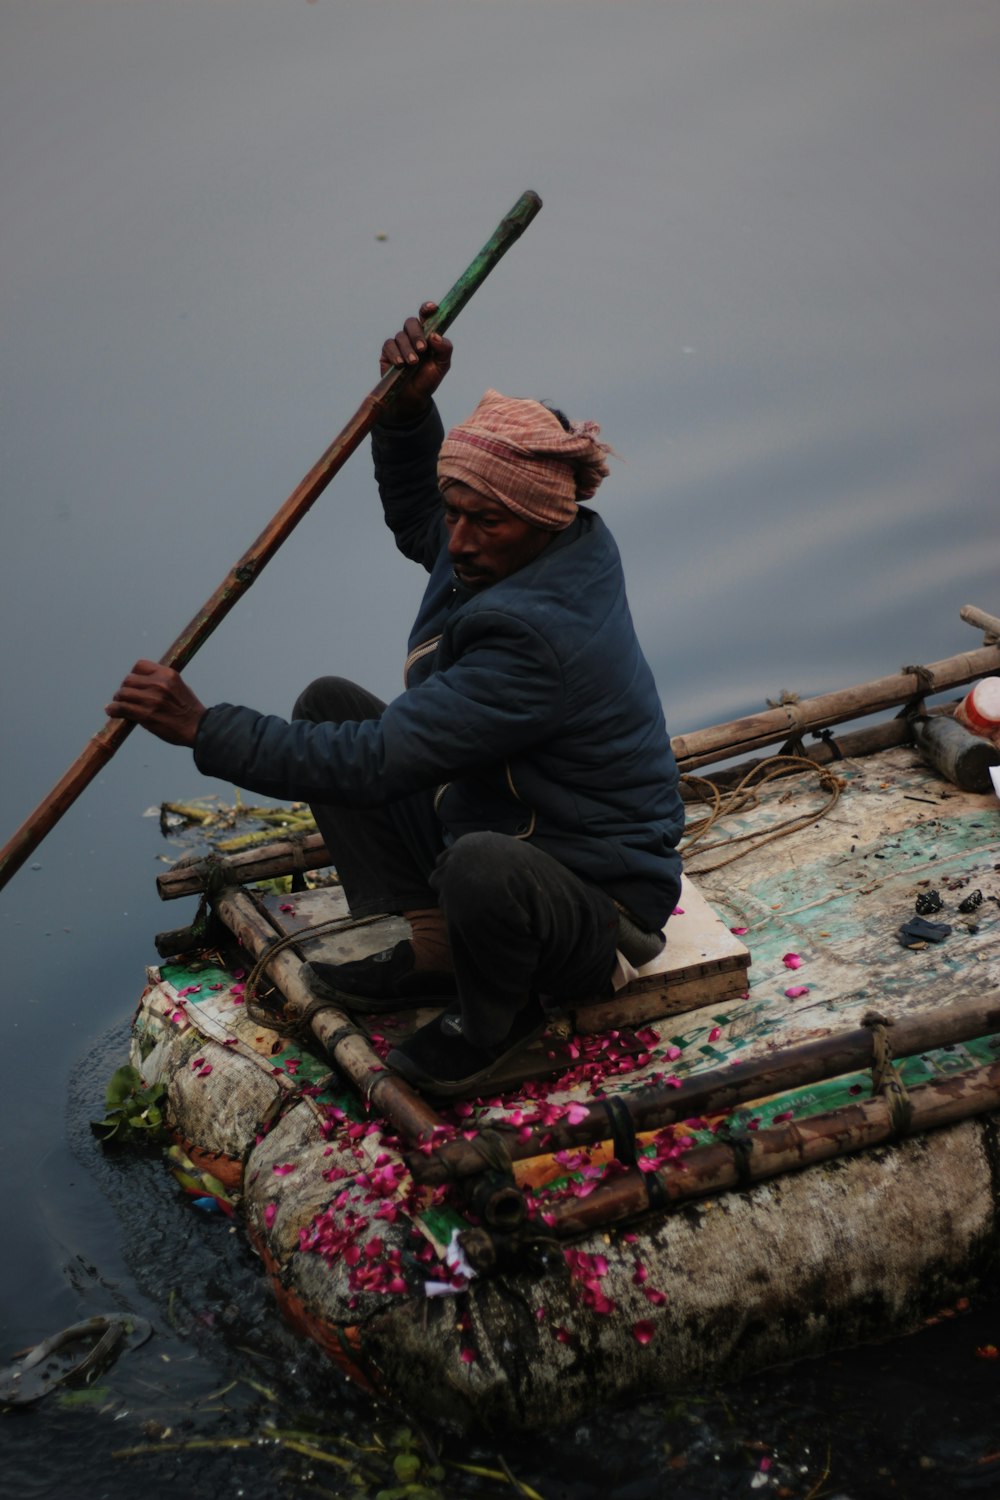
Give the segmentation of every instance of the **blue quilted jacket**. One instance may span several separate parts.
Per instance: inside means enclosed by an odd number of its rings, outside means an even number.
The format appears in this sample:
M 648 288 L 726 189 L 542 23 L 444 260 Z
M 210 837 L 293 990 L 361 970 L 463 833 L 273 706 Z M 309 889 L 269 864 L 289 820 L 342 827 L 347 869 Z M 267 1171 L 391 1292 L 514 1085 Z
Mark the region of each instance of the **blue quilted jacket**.
M 375 805 L 421 789 L 433 789 L 446 843 L 471 830 L 491 829 L 527 839 L 619 900 L 648 928 L 660 928 L 675 905 L 681 876 L 677 842 L 684 827 L 677 772 L 652 674 L 635 638 L 617 546 L 600 517 L 587 508 L 532 563 L 482 591 L 470 594 L 454 583 L 435 465 L 443 430 L 435 410 L 411 429 L 377 429 L 374 438 L 376 472 L 387 520 L 402 552 L 428 569 L 431 576 L 410 638 L 404 693 L 388 705 L 380 720 L 333 726 L 283 720 L 224 703 L 206 711 L 194 751 L 199 769 L 265 795 L 355 806 Z

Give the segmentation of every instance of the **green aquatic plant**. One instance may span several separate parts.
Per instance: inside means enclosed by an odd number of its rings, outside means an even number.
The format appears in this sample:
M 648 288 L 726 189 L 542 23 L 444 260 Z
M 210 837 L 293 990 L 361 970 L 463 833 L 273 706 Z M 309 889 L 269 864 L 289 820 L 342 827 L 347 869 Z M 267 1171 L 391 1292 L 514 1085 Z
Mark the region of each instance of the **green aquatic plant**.
M 106 1114 L 103 1120 L 90 1122 L 92 1130 L 105 1146 L 142 1145 L 159 1145 L 166 1137 L 163 1109 L 166 1091 L 162 1082 L 146 1086 L 140 1073 L 130 1064 L 116 1069 L 106 1088 Z

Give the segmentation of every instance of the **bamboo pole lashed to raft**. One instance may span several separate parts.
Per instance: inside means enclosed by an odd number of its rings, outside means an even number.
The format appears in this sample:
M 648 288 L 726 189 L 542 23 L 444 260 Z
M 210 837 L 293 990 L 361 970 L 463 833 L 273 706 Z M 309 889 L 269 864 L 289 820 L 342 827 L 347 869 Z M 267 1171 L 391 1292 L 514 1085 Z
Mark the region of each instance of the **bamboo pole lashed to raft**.
M 406 1081 L 387 1069 L 348 1013 L 327 1006 L 312 1017 L 308 1024 L 321 1050 L 343 1072 L 364 1099 L 412 1142 L 428 1138 L 441 1128 L 441 1118 Z M 290 1005 L 290 1019 L 305 1013 L 313 998 L 302 975 L 302 964 L 289 947 L 278 947 L 282 940 L 264 912 L 260 910 L 249 893 L 235 886 L 222 891 L 214 898 L 214 909 L 242 946 L 257 960 L 266 960 L 266 970 Z
M 587 1105 L 587 1115 L 573 1125 L 562 1121 L 529 1130 L 504 1126 L 502 1121 L 489 1121 L 489 1129 L 503 1141 L 511 1162 L 593 1145 L 612 1137 L 612 1110 L 627 1117 L 635 1134 L 656 1130 L 699 1115 L 718 1115 L 738 1105 L 871 1067 L 877 1056 L 874 1026 L 864 1026 L 745 1061 L 738 1061 L 682 1079 L 678 1088 L 654 1084 Z M 945 1007 L 902 1016 L 885 1026 L 893 1056 L 898 1059 L 1000 1032 L 1000 989 Z M 483 1157 L 471 1140 L 460 1138 L 441 1144 L 429 1155 L 412 1152 L 406 1160 L 415 1180 L 433 1185 L 482 1171 Z
M 160 664 L 181 671 L 251 585 L 382 414 L 390 407 L 396 392 L 411 371 L 396 366 L 384 375 L 327 449 L 285 501 L 278 512 L 160 659 Z M 134 726 L 130 721 L 115 719 L 105 723 L 50 792 L 0 851 L 0 889 L 5 885 L 125 741 Z M 427 333 L 444 332 L 542 207 L 537 193 L 525 192 L 425 323 Z
M 545 1218 L 546 1230 L 559 1237 L 570 1237 L 636 1216 L 650 1209 L 650 1177 L 657 1179 L 651 1193 L 669 1203 L 728 1190 L 900 1139 L 893 1099 L 881 1094 L 817 1115 L 752 1131 L 738 1146 L 720 1141 L 690 1150 L 675 1164 L 667 1164 L 651 1174 L 631 1169 L 586 1197 L 558 1204 Z M 1000 1108 L 1000 1064 L 999 1060 L 940 1081 L 926 1083 L 908 1090 L 909 1118 L 906 1134 L 923 1133 Z
M 1000 646 L 986 646 L 915 669 L 906 670 L 856 687 L 839 690 L 739 718 L 713 727 L 673 737 L 674 752 L 682 773 L 727 758 L 753 753 L 770 744 L 901 705 L 913 699 L 961 686 L 987 675 L 1000 672 Z

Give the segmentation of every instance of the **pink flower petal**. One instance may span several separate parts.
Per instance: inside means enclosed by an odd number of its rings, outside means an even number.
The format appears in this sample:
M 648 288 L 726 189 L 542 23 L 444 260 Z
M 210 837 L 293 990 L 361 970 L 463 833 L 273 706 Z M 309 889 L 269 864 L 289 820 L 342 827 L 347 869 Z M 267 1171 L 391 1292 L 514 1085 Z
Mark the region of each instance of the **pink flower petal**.
M 266 1227 L 270 1228 L 274 1221 L 277 1210 L 277 1205 L 273 1203 L 269 1203 L 265 1206 L 264 1213 L 264 1222 Z
M 296 910 L 292 904 L 284 903 L 279 906 L 279 910 L 283 913 L 292 913 Z
M 296 1170 L 296 1163 L 275 1163 L 272 1168 L 274 1175 L 279 1176 L 289 1175 Z
M 463 1363 L 470 1365 L 476 1361 L 477 1355 L 475 1349 L 467 1346 L 462 1348 L 460 1354 L 460 1358 Z
M 748 928 L 745 926 L 735 926 L 730 928 L 731 933 L 742 936 L 748 932 Z
M 721 1036 L 721 1027 L 715 1026 L 709 1034 L 708 1039 L 709 1043 L 712 1043 L 718 1040 Z
M 795 970 L 801 967 L 802 961 L 801 957 L 797 953 L 789 952 L 784 955 L 782 961 L 785 966 L 791 970 Z
M 647 1345 L 653 1337 L 655 1332 L 654 1325 L 648 1320 L 640 1320 L 633 1325 L 632 1330 L 633 1336 L 640 1345 Z
M 684 915 L 684 909 L 678 906 L 673 909 L 673 915 Z
M 794 999 L 807 995 L 810 991 L 808 986 L 802 985 L 788 987 L 784 993 L 787 998 Z

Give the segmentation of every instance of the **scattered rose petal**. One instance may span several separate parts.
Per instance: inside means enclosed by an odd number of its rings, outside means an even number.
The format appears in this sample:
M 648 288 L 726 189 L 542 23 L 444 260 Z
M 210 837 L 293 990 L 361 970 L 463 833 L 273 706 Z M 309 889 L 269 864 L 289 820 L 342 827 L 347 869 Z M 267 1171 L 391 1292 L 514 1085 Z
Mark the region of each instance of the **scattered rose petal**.
M 296 1170 L 296 1163 L 275 1163 L 272 1168 L 273 1173 L 277 1176 L 283 1176 L 288 1175 Z
M 772 1123 L 776 1124 L 787 1121 L 793 1118 L 793 1111 L 790 1110 L 774 1115 Z
M 792 999 L 796 999 L 809 994 L 809 987 L 804 985 L 799 985 L 787 988 L 784 993 L 787 998 Z
M 673 915 L 684 915 L 684 909 L 678 906 L 673 909 Z
M 640 1320 L 633 1325 L 632 1330 L 633 1336 L 640 1345 L 647 1345 L 653 1337 L 655 1332 L 654 1325 L 648 1320 Z
M 797 953 L 789 952 L 783 956 L 782 962 L 788 969 L 795 970 L 801 967 L 802 961 L 801 957 Z
M 745 926 L 735 926 L 730 928 L 731 933 L 742 936 L 748 932 L 748 928 Z
M 277 1205 L 273 1203 L 269 1203 L 265 1206 L 264 1213 L 264 1223 L 267 1228 L 271 1227 L 275 1218 L 277 1210 Z
M 721 1036 L 721 1028 L 718 1026 L 714 1026 L 708 1037 L 709 1044 L 718 1040 Z
M 475 1362 L 477 1357 L 475 1349 L 467 1346 L 462 1348 L 460 1354 L 460 1358 L 463 1363 L 469 1365 Z

